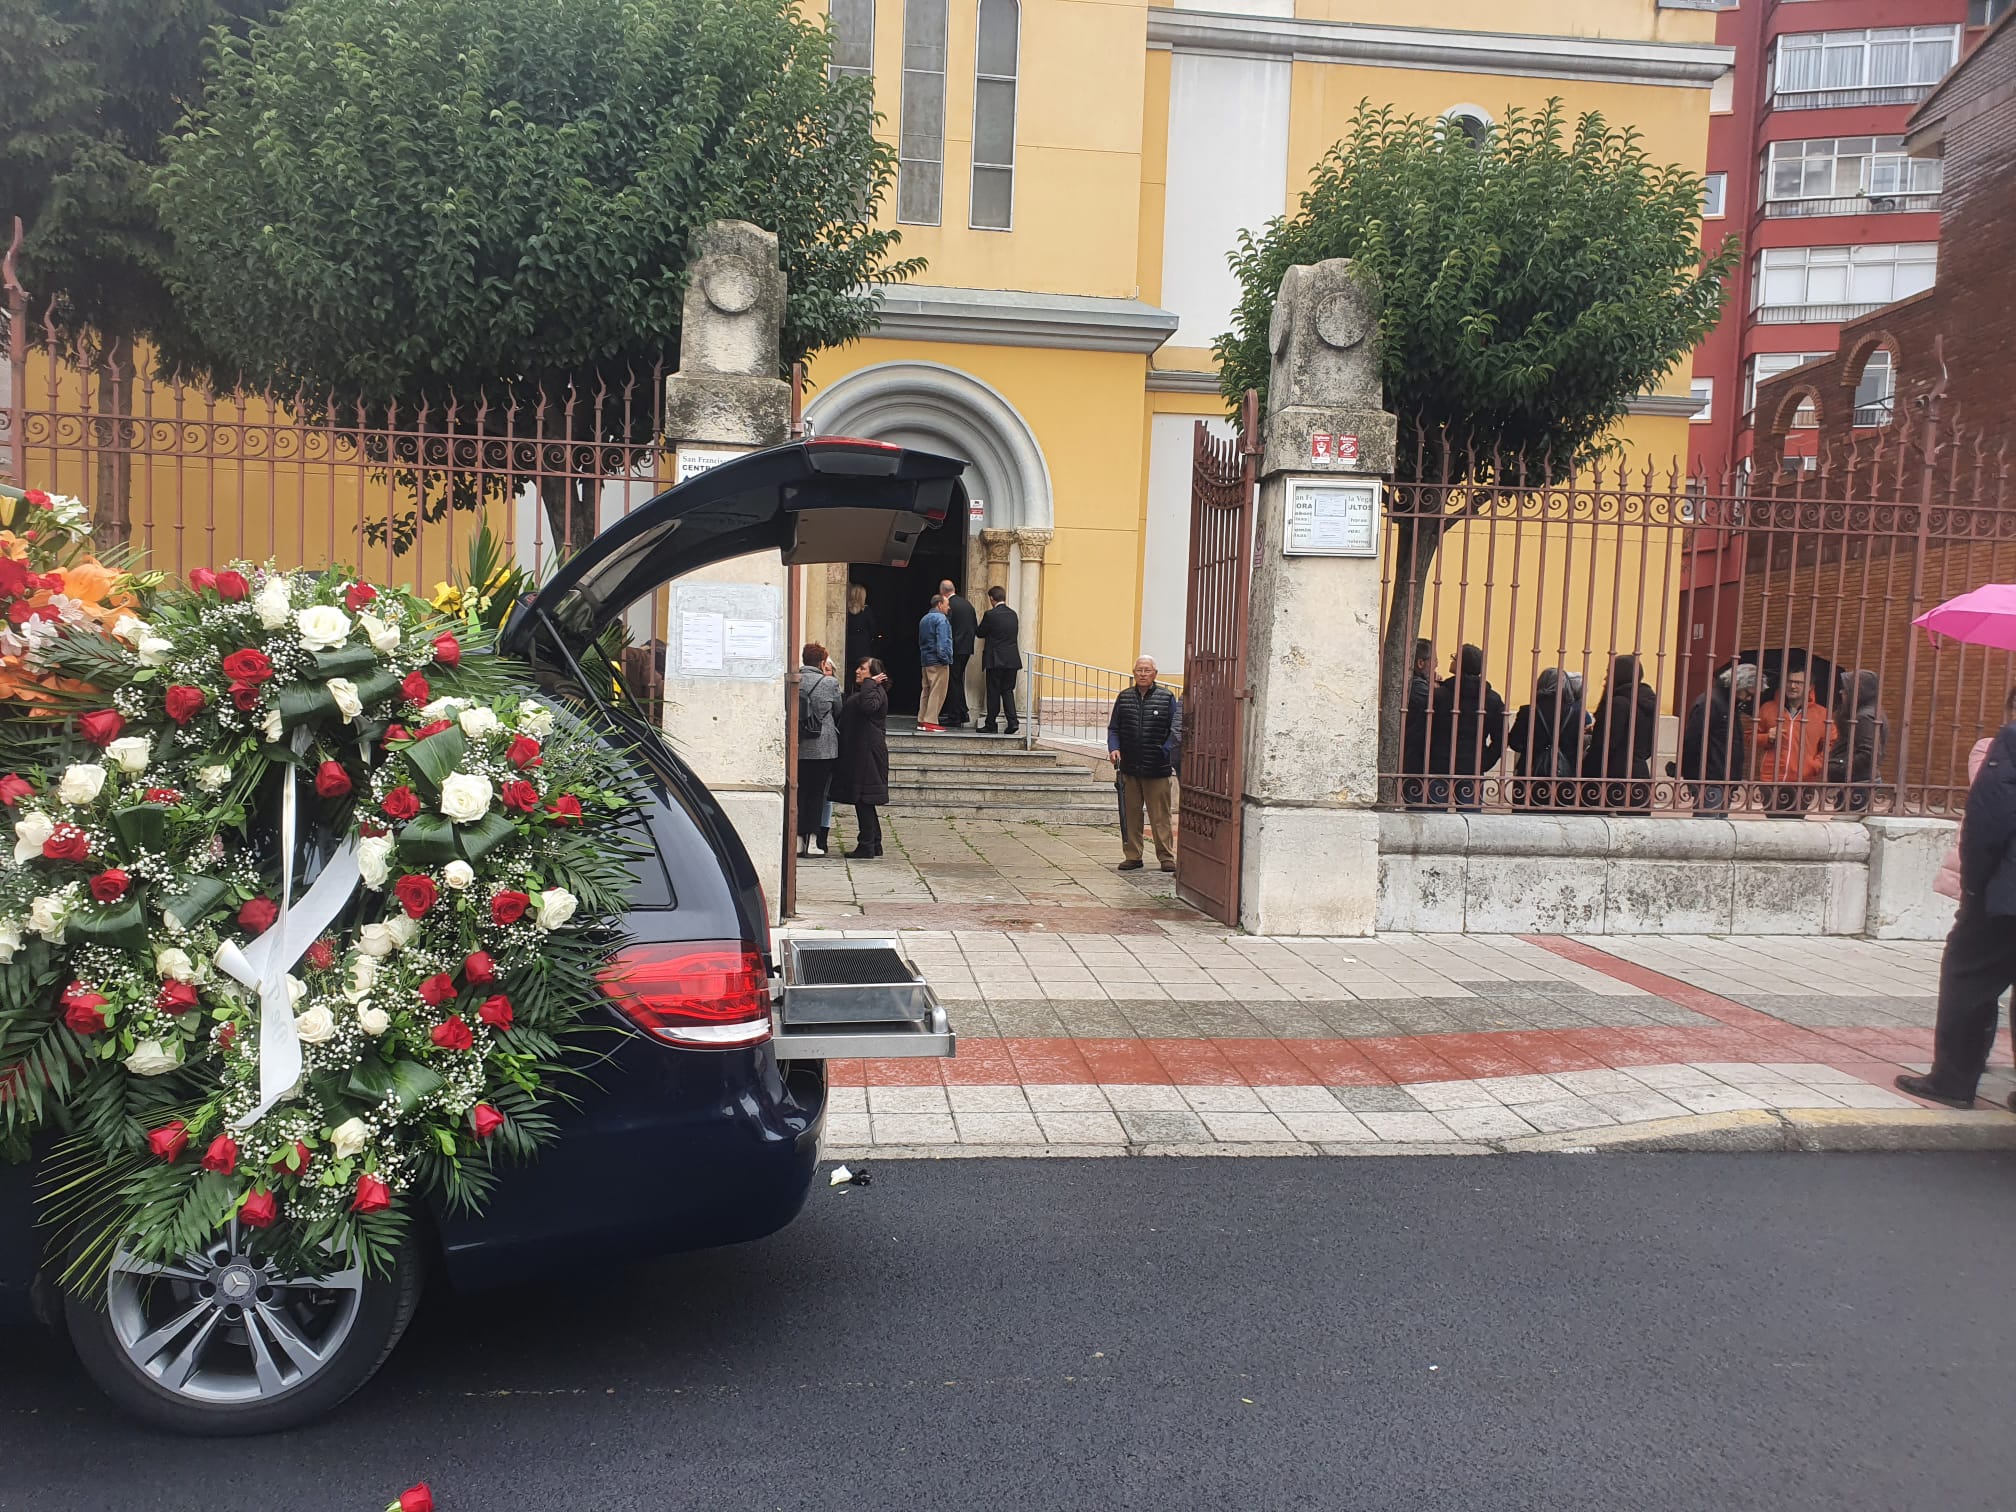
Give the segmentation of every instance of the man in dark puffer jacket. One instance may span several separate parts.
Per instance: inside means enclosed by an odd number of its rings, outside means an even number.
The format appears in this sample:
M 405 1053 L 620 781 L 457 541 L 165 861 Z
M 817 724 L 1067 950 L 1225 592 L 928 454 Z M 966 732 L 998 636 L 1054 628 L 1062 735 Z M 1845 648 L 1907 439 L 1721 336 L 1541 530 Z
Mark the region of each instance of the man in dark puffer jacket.
M 1956 1108 L 1970 1107 L 1993 1044 L 2001 995 L 2016 985 L 2016 722 L 2000 730 L 1971 786 L 1960 834 L 1961 900 L 1942 958 L 1933 1065 L 1928 1075 L 1899 1075 L 1895 1085 L 1915 1096 Z
M 1135 662 L 1133 685 L 1119 693 L 1109 718 L 1108 737 L 1109 758 L 1119 775 L 1124 860 L 1117 869 L 1127 871 L 1142 868 L 1143 811 L 1144 807 L 1162 871 L 1173 872 L 1176 867 L 1172 818 L 1172 801 L 1182 742 L 1181 704 L 1172 690 L 1158 684 L 1156 663 L 1145 655 Z

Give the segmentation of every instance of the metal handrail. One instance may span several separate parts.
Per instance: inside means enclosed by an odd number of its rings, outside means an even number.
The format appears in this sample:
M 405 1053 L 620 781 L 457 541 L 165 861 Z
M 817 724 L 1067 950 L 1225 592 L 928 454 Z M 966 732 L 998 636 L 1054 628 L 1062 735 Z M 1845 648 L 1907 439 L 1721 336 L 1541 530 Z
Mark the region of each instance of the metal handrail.
M 1041 654 L 1025 656 L 1025 745 L 1032 745 L 1039 738 L 1063 744 L 1105 749 L 1106 727 L 1116 697 L 1133 682 L 1133 673 Z M 1157 680 L 1181 697 L 1184 679 L 1160 672 Z

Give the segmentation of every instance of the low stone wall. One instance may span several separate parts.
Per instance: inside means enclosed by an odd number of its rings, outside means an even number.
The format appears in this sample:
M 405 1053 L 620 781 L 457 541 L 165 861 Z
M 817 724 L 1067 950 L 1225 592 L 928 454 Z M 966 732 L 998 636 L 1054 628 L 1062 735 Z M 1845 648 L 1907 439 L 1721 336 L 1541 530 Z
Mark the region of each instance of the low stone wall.
M 1931 881 L 1955 826 L 1931 819 L 1830 822 L 1394 812 L 1380 814 L 1379 929 L 1396 931 L 1621 934 L 1664 932 L 1743 935 L 1876 935 L 1887 938 L 1938 938 L 1950 922 L 1951 906 L 1931 891 Z

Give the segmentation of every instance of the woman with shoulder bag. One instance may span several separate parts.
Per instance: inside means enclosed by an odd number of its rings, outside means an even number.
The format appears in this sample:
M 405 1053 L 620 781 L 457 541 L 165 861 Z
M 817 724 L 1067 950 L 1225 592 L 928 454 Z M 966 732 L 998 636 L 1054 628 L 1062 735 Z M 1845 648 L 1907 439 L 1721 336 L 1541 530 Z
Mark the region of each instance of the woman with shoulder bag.
M 824 646 L 808 642 L 802 650 L 798 687 L 797 831 L 799 857 L 822 857 L 827 854 L 828 831 L 825 824 L 828 790 L 839 753 L 838 713 L 843 695 Z

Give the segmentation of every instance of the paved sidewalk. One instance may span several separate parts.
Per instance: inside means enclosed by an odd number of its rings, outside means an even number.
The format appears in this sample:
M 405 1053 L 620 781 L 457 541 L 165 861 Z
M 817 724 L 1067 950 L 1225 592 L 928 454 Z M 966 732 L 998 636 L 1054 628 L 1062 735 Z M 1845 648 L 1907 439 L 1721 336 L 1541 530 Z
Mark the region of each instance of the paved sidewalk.
M 895 933 L 950 1009 L 961 1040 L 956 1059 L 835 1063 L 827 1140 L 834 1155 L 1153 1152 L 1282 1153 L 1512 1149 L 1663 1136 L 1771 1144 L 1819 1143 L 1892 1120 L 1902 1136 L 1934 1127 L 1942 1138 L 2016 1139 L 2016 1117 L 1986 1109 L 2016 1090 L 2003 1046 L 1976 1114 L 1933 1116 L 1889 1086 L 1897 1071 L 1929 1059 L 1939 950 L 1937 943 L 1664 936 L 1599 938 L 1385 935 L 1375 939 L 1259 939 L 1230 932 L 1177 903 L 1161 873 L 1114 873 L 1112 831 L 956 820 L 906 820 L 897 815 L 881 862 L 803 863 L 799 930 Z

